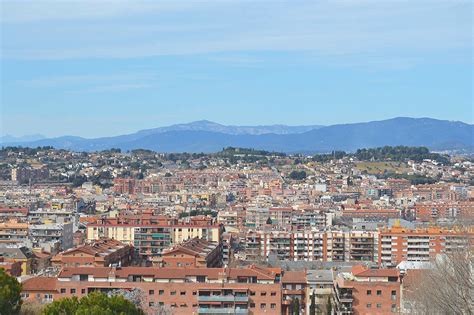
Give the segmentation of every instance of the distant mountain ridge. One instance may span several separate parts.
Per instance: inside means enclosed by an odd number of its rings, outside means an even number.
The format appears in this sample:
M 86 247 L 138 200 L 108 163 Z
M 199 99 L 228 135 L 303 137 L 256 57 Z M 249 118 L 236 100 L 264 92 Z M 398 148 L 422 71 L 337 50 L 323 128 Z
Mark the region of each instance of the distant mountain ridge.
M 271 133 L 276 134 L 286 134 L 301 133 L 325 127 L 321 125 L 313 125 L 291 126 L 279 124 L 273 125 L 244 126 L 226 125 L 220 124 L 207 120 L 202 120 L 184 124 L 176 124 L 171 126 L 142 130 L 137 132 L 137 134 L 144 135 L 162 133 L 172 131 L 207 131 L 235 135 L 242 135 L 247 134 L 254 135 L 258 135 Z
M 461 150 L 474 151 L 474 125 L 456 121 L 450 121 L 427 118 L 415 118 L 400 117 L 386 120 L 327 126 L 287 126 L 283 125 L 261 126 L 227 126 L 208 121 L 202 121 L 144 130 L 128 135 L 91 139 L 69 136 L 25 142 L 18 142 L 2 143 L 2 145 L 41 146 L 49 145 L 58 148 L 80 151 L 95 151 L 113 148 L 119 148 L 123 150 L 142 149 L 148 149 L 160 152 L 216 152 L 227 146 L 252 148 L 291 153 L 301 152 L 308 153 L 320 153 L 335 150 L 354 151 L 360 148 L 370 148 L 388 145 L 425 146 L 433 150 Z
M 47 138 L 46 137 L 40 134 L 36 134 L 21 136 L 17 137 L 7 134 L 5 135 L 0 137 L 0 143 L 20 142 L 29 142 L 39 140 Z

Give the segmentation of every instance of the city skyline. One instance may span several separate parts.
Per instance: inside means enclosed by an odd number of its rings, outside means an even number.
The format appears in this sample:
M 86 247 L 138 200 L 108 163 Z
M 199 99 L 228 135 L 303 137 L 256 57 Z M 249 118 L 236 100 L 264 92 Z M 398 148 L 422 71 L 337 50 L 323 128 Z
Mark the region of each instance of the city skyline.
M 312 124 L 325 125 L 380 120 L 396 117 L 426 117 L 473 123 L 472 100 L 472 3 L 466 1 L 405 3 L 401 2 L 321 3 L 302 3 L 298 7 L 282 2 L 259 3 L 237 2 L 172 3 L 168 2 L 92 2 L 87 5 L 76 3 L 40 2 L 36 4 L 4 1 L 2 5 L 1 135 L 10 134 L 17 136 L 39 133 L 49 137 L 65 135 L 96 137 L 130 133 L 139 130 L 205 119 L 227 125 L 305 125 Z

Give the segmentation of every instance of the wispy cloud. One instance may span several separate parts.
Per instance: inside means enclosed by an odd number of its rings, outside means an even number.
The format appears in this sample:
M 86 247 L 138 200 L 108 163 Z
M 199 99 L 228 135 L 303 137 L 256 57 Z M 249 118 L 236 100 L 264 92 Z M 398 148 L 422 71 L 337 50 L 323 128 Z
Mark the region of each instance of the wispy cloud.
M 435 1 L 351 1 L 329 2 L 287 2 L 213 1 L 202 2 L 186 1 L 140 1 L 136 2 L 120 1 L 69 2 L 37 1 L 32 9 L 31 2 L 8 2 L 4 4 L 2 28 L 3 42 L 2 57 L 8 59 L 41 59 L 130 58 L 169 55 L 191 55 L 215 53 L 246 53 L 271 51 L 284 52 L 310 52 L 325 58 L 351 55 L 369 58 L 373 56 L 391 58 L 405 56 L 409 59 L 431 52 L 464 52 L 467 58 L 472 50 L 472 3 L 468 1 L 439 2 Z M 253 60 L 235 57 L 229 58 L 221 57 L 218 61 L 244 65 L 255 64 Z
M 116 84 L 114 85 L 105 85 L 97 86 L 80 90 L 74 91 L 76 93 L 90 93 L 111 92 L 117 92 L 141 89 L 149 88 L 153 86 L 152 84 Z
M 86 75 L 82 74 L 40 77 L 32 79 L 18 81 L 19 84 L 30 88 L 60 88 L 68 90 L 74 93 L 83 93 L 87 92 L 91 93 L 102 92 L 114 92 L 148 88 L 158 84 L 158 75 L 147 73 L 116 73 L 114 74 L 101 74 Z

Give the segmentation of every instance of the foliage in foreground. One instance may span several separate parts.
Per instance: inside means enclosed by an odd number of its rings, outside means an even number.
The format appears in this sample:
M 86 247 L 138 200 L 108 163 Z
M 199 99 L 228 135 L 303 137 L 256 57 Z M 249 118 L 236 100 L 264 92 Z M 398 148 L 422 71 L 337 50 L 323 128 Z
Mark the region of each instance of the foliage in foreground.
M 445 255 L 439 255 L 436 260 L 432 263 L 432 268 L 422 272 L 419 276 L 413 283 L 413 288 L 408 288 L 404 307 L 408 313 L 417 315 L 458 314 L 474 314 L 474 249 L 471 245 L 466 248 L 459 249 Z
M 22 302 L 21 297 L 21 285 L 16 279 L 5 272 L 4 269 L 0 268 L 0 314 L 5 314 L 12 315 L 19 314 L 21 307 Z
M 68 298 L 57 300 L 45 307 L 43 311 L 43 315 L 62 315 L 66 314 L 71 315 L 144 315 L 145 313 L 139 308 L 122 296 L 111 296 L 111 297 L 99 292 L 93 292 L 80 299 L 76 297 Z

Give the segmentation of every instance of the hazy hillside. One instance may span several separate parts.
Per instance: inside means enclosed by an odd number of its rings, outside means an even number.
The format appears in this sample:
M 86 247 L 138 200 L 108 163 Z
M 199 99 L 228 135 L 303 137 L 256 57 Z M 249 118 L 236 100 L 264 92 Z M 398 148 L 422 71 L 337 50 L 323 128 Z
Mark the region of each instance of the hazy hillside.
M 12 142 L 2 145 L 42 146 L 49 145 L 54 147 L 83 151 L 101 150 L 111 148 L 119 148 L 126 150 L 141 148 L 165 152 L 214 152 L 228 146 L 243 147 L 285 152 L 327 152 L 333 150 L 353 151 L 359 148 L 368 148 L 388 145 L 425 146 L 431 149 L 443 150 L 450 149 L 463 149 L 472 150 L 474 146 L 474 126 L 470 124 L 425 118 L 395 118 L 387 120 L 361 123 L 333 125 L 325 127 L 313 126 L 290 127 L 286 126 L 266 126 L 248 127 L 226 126 L 207 121 L 202 121 L 186 124 L 139 131 L 133 134 L 113 137 L 90 139 L 69 136 L 25 142 Z M 309 131 L 301 132 L 308 127 Z

